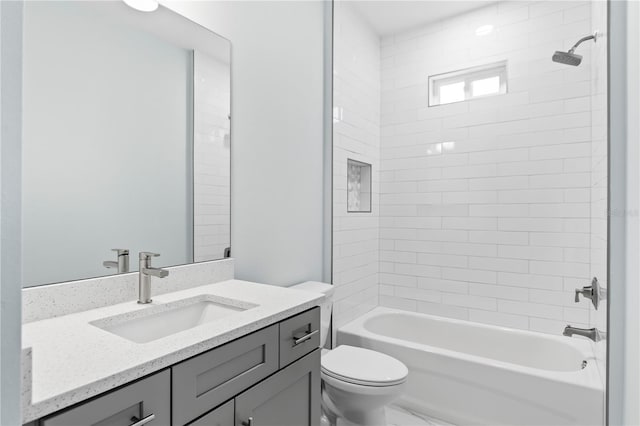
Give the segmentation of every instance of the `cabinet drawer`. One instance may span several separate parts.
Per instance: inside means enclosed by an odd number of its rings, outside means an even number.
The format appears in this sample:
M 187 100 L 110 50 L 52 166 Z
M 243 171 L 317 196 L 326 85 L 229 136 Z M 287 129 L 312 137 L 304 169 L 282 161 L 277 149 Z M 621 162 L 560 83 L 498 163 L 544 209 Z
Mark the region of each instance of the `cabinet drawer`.
M 146 424 L 150 426 L 170 426 L 170 374 L 168 369 L 161 372 L 106 394 L 95 399 L 45 419 L 41 422 L 42 426 L 61 426 L 120 425 L 126 426 L 135 424 Z M 149 422 L 143 423 L 143 419 L 147 419 Z
M 234 417 L 235 413 L 234 400 L 231 400 L 197 420 L 189 424 L 188 426 L 232 426 L 234 423 Z
M 285 320 L 280 323 L 280 338 L 279 342 L 280 354 L 280 361 L 279 366 L 282 368 L 310 352 L 319 347 L 321 341 L 320 336 L 321 332 L 320 327 L 320 308 L 316 307 L 312 309 Z
M 276 324 L 197 356 L 172 367 L 172 390 L 173 404 L 172 417 L 174 426 L 181 426 L 209 411 L 274 372 L 278 369 L 278 324 Z

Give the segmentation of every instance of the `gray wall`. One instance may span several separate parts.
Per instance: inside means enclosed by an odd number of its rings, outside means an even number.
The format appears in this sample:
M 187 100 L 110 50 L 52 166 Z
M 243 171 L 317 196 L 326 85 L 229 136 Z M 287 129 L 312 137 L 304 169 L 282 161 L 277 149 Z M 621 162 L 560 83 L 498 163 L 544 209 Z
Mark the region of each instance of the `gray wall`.
M 609 355 L 608 390 L 609 408 L 608 417 L 610 425 L 640 425 L 640 408 L 637 403 L 640 396 L 639 341 L 638 325 L 640 321 L 638 312 L 640 271 L 638 260 L 640 256 L 640 225 L 638 212 L 640 208 L 640 175 L 638 171 L 640 156 L 640 90 L 637 77 L 640 72 L 640 5 L 634 1 L 611 1 L 609 5 L 609 134 L 609 186 L 609 320 L 608 325 Z
M 232 255 L 236 260 L 236 277 L 278 285 L 287 285 L 306 280 L 321 280 L 323 276 L 323 126 L 324 70 L 323 51 L 325 44 L 323 29 L 324 3 L 316 1 L 272 2 L 198 2 L 168 1 L 163 4 L 232 41 Z
M 10 426 L 20 424 L 20 392 L 21 302 L 21 284 L 20 267 L 21 263 L 20 244 L 21 215 L 20 196 L 21 174 L 20 170 L 21 158 L 21 104 L 22 2 L 0 2 L 0 92 L 1 96 L 0 113 L 0 285 L 0 424 Z
M 325 106 L 326 86 L 325 49 L 329 45 L 324 32 L 326 5 L 318 1 L 278 2 L 170 2 L 167 6 L 229 39 L 233 43 L 232 95 L 233 99 L 232 244 L 238 278 L 283 285 L 323 277 L 323 227 L 327 226 L 323 213 L 324 145 L 329 104 Z M 2 160 L 1 241 L 0 252 L 2 263 L 0 370 L 2 407 L 0 423 L 4 425 L 19 424 L 20 284 L 20 206 L 19 199 L 20 169 L 19 120 L 14 115 L 21 109 L 19 92 L 20 82 L 21 47 L 16 41 L 21 32 L 20 2 L 1 2 L 2 34 L 2 123 L 11 122 L 14 126 L 2 130 Z

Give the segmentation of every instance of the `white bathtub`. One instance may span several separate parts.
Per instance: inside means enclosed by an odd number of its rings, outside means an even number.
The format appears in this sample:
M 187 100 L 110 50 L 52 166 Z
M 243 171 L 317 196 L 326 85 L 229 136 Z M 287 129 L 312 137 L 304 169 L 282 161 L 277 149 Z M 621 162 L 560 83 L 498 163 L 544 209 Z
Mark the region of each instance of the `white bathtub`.
M 399 405 L 460 425 L 603 425 L 604 392 L 590 341 L 582 339 L 536 333 L 384 308 L 377 308 L 337 330 L 337 343 L 373 349 L 393 356 L 405 363 L 410 371 L 406 391 L 399 401 Z

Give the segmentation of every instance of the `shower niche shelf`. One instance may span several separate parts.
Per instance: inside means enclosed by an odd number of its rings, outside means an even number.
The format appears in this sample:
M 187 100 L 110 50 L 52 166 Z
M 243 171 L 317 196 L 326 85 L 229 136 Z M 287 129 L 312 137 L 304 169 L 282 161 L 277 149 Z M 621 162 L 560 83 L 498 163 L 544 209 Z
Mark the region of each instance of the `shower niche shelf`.
M 352 159 L 348 159 L 347 164 L 347 211 L 350 213 L 371 213 L 371 184 L 372 168 L 371 164 L 358 161 Z

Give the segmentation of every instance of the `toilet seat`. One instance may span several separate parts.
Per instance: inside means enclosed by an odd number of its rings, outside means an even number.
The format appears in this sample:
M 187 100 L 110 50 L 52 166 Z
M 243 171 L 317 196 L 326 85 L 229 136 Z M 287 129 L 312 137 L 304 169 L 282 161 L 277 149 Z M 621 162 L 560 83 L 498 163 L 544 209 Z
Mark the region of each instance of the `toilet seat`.
M 341 345 L 322 356 L 321 361 L 321 370 L 324 375 L 334 379 L 331 381 L 339 381 L 361 386 L 374 387 L 382 387 L 395 386 L 405 382 L 408 374 L 408 369 L 403 363 L 392 357 L 382 353 L 367 349 L 345 345 Z
M 321 372 L 321 376 L 325 393 L 329 387 L 353 395 L 358 395 L 358 397 L 385 397 L 389 395 L 399 395 L 406 385 L 406 381 L 398 384 L 387 386 L 375 386 L 356 384 L 352 383 L 332 377 Z M 329 391 L 329 393 L 334 394 L 334 391 Z

